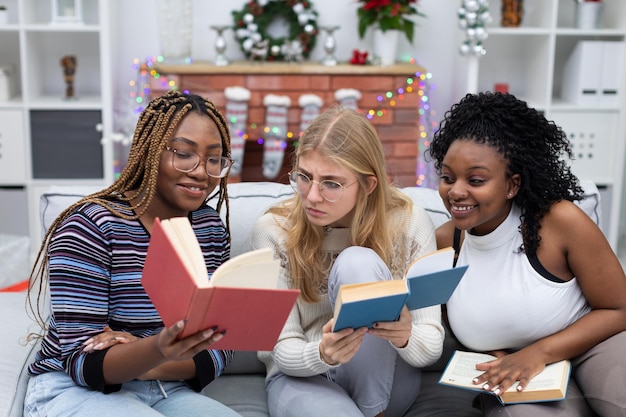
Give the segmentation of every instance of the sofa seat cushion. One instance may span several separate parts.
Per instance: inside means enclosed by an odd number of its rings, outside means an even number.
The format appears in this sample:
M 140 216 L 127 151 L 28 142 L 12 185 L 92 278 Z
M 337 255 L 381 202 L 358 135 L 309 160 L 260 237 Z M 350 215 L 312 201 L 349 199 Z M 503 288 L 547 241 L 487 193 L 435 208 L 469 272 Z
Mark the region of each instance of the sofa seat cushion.
M 265 387 L 265 374 L 235 375 L 231 375 L 225 374 L 213 381 L 202 390 L 204 394 L 228 406 L 243 416 L 250 417 L 269 417 L 269 413 L 267 407 L 267 397 Z

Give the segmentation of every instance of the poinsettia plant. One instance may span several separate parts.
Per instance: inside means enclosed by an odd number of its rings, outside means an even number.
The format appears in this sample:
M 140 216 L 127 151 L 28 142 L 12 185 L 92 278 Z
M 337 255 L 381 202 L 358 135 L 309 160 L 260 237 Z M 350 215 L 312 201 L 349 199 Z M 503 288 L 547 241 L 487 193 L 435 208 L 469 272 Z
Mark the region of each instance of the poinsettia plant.
M 412 43 L 414 31 L 414 23 L 408 16 L 425 16 L 417 9 L 417 4 L 418 0 L 356 0 L 359 4 L 358 12 L 358 30 L 360 38 L 363 38 L 367 29 L 372 26 L 377 27 L 384 32 L 388 30 L 399 30 L 404 33 L 408 40 Z

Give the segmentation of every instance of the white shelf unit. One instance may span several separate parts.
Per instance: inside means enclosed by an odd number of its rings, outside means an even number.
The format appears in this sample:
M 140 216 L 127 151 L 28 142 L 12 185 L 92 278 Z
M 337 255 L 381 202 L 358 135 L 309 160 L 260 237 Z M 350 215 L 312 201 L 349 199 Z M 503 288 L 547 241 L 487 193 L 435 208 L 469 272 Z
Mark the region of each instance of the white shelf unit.
M 522 25 L 513 28 L 500 26 L 500 2 L 491 2 L 489 9 L 494 21 L 487 27 L 488 37 L 484 43 L 487 53 L 482 58 L 470 58 L 470 64 L 475 68 L 469 72 L 468 85 L 474 86 L 479 91 L 493 91 L 495 83 L 506 83 L 509 87 L 509 92 L 526 101 L 563 128 L 572 141 L 576 159 L 573 161 L 572 170 L 581 180 L 593 180 L 601 190 L 602 200 L 602 213 L 601 226 L 613 248 L 617 250 L 620 231 L 620 209 L 622 198 L 626 133 L 626 58 L 619 74 L 618 103 L 609 105 L 605 104 L 582 105 L 564 101 L 562 91 L 562 82 L 567 60 L 579 41 L 615 41 L 622 42 L 626 40 L 626 0 L 603 0 L 603 10 L 601 22 L 597 29 L 579 29 L 575 27 L 576 2 L 571 0 L 525 0 Z
M 0 220 L 0 233 L 26 235 L 30 237 L 32 254 L 37 252 L 41 237 L 38 212 L 41 193 L 51 185 L 109 185 L 113 180 L 111 144 L 101 141 L 101 137 L 109 137 L 112 125 L 112 85 L 110 17 L 111 9 L 109 0 L 82 0 L 82 23 L 64 23 L 52 22 L 51 1 L 37 0 L 5 0 L 9 15 L 9 23 L 0 27 L 0 67 L 11 67 L 12 96 L 8 100 L 0 101 L 0 196 L 3 208 Z M 60 59 L 66 55 L 76 55 L 77 64 L 74 82 L 75 99 L 65 99 L 65 83 Z

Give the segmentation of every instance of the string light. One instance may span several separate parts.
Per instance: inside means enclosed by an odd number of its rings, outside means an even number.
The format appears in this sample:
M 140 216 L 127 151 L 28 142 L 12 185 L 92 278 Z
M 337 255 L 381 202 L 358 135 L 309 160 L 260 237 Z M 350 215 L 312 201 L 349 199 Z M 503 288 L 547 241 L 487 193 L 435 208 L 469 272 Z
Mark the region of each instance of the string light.
M 386 113 L 386 107 L 393 107 L 397 105 L 397 101 L 404 100 L 406 94 L 418 94 L 419 98 L 418 113 L 420 115 L 418 125 L 418 160 L 416 176 L 416 185 L 432 188 L 436 188 L 437 180 L 433 166 L 420 158 L 429 146 L 432 133 L 436 128 L 436 123 L 431 121 L 435 117 L 430 105 L 430 92 L 434 87 L 431 82 L 432 73 L 418 71 L 405 79 L 405 84 L 376 96 L 377 108 L 359 109 L 370 121 L 376 117 L 384 117 Z M 175 80 L 159 73 L 155 67 L 155 63 L 164 61 L 162 56 L 149 57 L 143 62 L 136 58 L 133 61 L 133 67 L 138 73 L 137 80 L 130 80 L 131 91 L 130 95 L 136 104 L 134 111 L 135 115 L 141 113 L 150 99 L 150 92 L 153 85 L 157 85 L 161 89 L 179 89 Z M 299 144 L 297 140 L 302 135 L 301 131 L 296 132 L 288 131 L 285 136 L 292 141 L 294 148 Z M 267 134 L 271 131 L 276 132 L 278 127 L 263 126 L 262 132 Z M 249 136 L 245 131 L 238 131 L 234 133 L 247 140 Z M 253 130 L 264 124 L 252 122 L 247 126 Z M 264 137 L 258 137 L 257 144 L 263 145 Z M 406 60 L 415 64 L 415 58 L 410 58 Z M 189 93 L 188 89 L 182 91 Z

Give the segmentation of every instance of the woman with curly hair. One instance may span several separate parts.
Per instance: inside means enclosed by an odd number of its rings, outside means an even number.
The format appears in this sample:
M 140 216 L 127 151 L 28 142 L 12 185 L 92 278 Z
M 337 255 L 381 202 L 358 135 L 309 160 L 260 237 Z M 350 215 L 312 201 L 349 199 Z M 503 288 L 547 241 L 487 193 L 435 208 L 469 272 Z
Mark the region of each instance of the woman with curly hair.
M 421 382 L 421 367 L 431 364 L 440 357 L 444 337 L 440 306 L 435 306 L 409 311 L 405 306 L 398 321 L 374 323 L 373 327 L 332 331 L 334 305 L 340 285 L 348 283 L 402 279 L 409 262 L 436 249 L 435 228 L 424 209 L 413 205 L 411 200 L 388 182 L 382 145 L 373 126 L 362 114 L 336 105 L 318 116 L 304 132 L 297 147 L 290 182 L 296 192 L 293 197 L 273 207 L 257 221 L 253 234 L 254 247 L 271 247 L 281 260 L 282 266 L 279 281 L 282 287 L 300 289 L 301 294 L 282 331 L 273 352 L 260 354 L 267 367 L 268 408 L 272 417 L 343 416 L 402 416 L 418 396 Z
M 494 93 L 468 94 L 447 113 L 433 139 L 429 152 L 441 177 L 439 192 L 453 219 L 437 230 L 438 247 L 461 244 L 457 263 L 471 265 L 447 304 L 447 312 L 450 328 L 462 344 L 470 350 L 491 352 L 499 359 L 477 365 L 476 386 L 498 394 L 519 380 L 519 392 L 548 364 L 564 359 L 571 359 L 573 366 L 567 397 L 564 401 L 502 406 L 493 395 L 480 394 L 479 400 L 485 416 L 589 416 L 593 412 L 601 416 L 624 416 L 626 411 L 626 357 L 623 352 L 626 345 L 626 278 L 621 265 L 600 229 L 574 202 L 582 198 L 582 189 L 564 157 L 572 157 L 570 145 L 563 130 L 513 95 Z
M 204 416 L 235 417 L 238 413 L 198 392 L 220 374 L 232 359 L 233 351 L 209 350 L 210 344 L 224 336 L 219 329 L 207 329 L 180 340 L 175 339 L 184 326 L 182 321 L 166 328 L 140 282 L 152 228 L 156 218 L 164 219 L 183 216 L 189 219 L 201 245 L 208 271 L 212 272 L 230 256 L 229 230 L 219 217 L 221 204 L 227 202 L 226 181 L 231 164 L 228 127 L 222 115 L 212 103 L 198 96 L 172 91 L 151 101 L 141 115 L 136 128 L 127 164 L 120 176 L 110 187 L 85 197 L 62 212 L 47 231 L 33 270 L 29 291 L 37 294 L 37 303 L 31 307 L 45 330 L 41 346 L 29 368 L 30 377 L 24 411 L 24 416 L 122 416 Z M 49 324 L 43 318 L 42 307 L 45 291 L 49 290 L 51 313 Z M 208 199 L 217 196 L 216 210 L 206 205 Z

